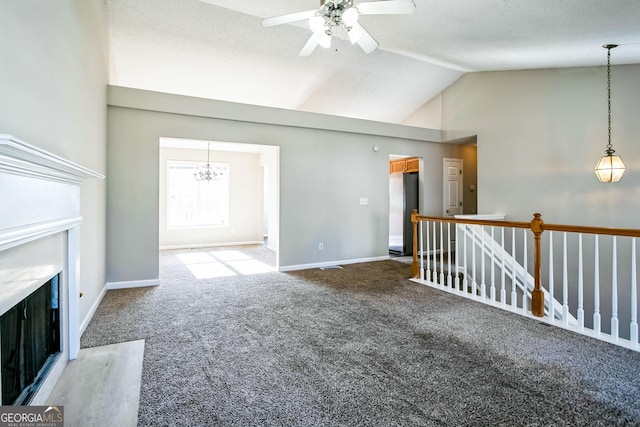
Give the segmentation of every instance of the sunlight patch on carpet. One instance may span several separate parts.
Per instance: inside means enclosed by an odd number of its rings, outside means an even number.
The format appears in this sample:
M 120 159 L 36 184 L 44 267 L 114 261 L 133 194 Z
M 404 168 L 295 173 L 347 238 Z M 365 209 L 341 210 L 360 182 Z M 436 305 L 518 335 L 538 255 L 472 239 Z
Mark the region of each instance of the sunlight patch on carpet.
M 250 260 L 253 259 L 252 257 L 239 251 L 235 250 L 222 250 L 218 251 L 214 251 L 207 253 L 210 255 L 222 261 Z
M 197 279 L 205 279 L 219 277 L 227 277 L 236 275 L 236 273 L 223 264 L 219 262 L 210 262 L 206 263 L 187 265 L 187 267 Z
M 273 272 L 274 268 L 262 262 L 255 259 L 248 255 L 236 250 L 221 250 L 217 251 L 201 251 L 178 254 L 178 259 L 186 266 L 196 279 L 206 279 L 235 276 L 236 275 L 252 275 Z

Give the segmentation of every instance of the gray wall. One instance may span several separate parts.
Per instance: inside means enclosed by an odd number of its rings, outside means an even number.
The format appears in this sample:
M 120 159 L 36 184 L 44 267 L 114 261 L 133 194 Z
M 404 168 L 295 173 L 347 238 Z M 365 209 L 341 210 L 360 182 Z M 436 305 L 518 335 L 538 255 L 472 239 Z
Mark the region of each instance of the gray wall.
M 466 74 L 441 94 L 442 128 L 447 140 L 467 135 L 477 135 L 478 157 L 478 208 L 481 213 L 501 212 L 507 214 L 507 219 L 529 221 L 534 212 L 541 212 L 546 222 L 585 225 L 639 228 L 637 213 L 640 205 L 640 156 L 637 146 L 640 129 L 640 65 L 612 66 L 612 140 L 615 150 L 625 161 L 627 170 L 621 182 L 614 184 L 599 184 L 593 170 L 597 161 L 604 153 L 607 142 L 606 67 L 475 73 Z
M 440 140 L 438 131 L 306 113 L 265 108 L 115 87 L 109 87 L 108 116 L 108 257 L 108 281 L 132 281 L 158 278 L 158 139 L 163 136 L 280 146 L 280 184 L 279 263 L 281 270 L 316 264 L 382 257 L 388 254 L 388 157 L 390 153 L 422 157 L 424 161 L 422 212 L 438 215 L 442 205 L 442 158 L 454 156 L 458 148 L 450 145 L 424 142 Z M 360 206 L 359 199 L 368 198 L 368 205 Z M 318 243 L 324 243 L 324 251 L 318 251 Z M 374 144 L 380 147 L 378 152 L 373 151 Z
M 99 0 L 69 0 L 47 1 L 22 0 L 0 2 L 0 50 L 3 64 L 0 68 L 0 132 L 9 134 L 102 174 L 106 171 L 106 86 L 108 67 L 106 27 L 106 19 L 103 2 Z M 100 180 L 88 180 L 81 189 L 83 223 L 81 229 L 80 291 L 85 294 L 80 300 L 80 319 L 85 321 L 105 286 L 105 205 L 106 183 Z

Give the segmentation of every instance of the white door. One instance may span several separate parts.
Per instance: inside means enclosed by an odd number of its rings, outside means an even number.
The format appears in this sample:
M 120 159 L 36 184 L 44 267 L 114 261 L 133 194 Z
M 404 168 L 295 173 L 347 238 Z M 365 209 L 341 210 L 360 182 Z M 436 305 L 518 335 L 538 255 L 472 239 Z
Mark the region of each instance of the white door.
M 445 158 L 443 161 L 443 217 L 451 217 L 458 214 L 462 214 L 463 210 L 462 195 L 462 179 L 463 163 L 462 159 L 457 159 Z

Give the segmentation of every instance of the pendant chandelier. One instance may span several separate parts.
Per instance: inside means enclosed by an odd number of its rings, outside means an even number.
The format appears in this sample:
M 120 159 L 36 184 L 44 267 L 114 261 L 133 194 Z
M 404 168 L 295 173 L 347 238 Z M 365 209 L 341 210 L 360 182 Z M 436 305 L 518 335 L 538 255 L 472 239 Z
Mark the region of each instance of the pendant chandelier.
M 207 144 L 207 161 L 206 166 L 198 166 L 194 168 L 194 176 L 197 181 L 214 181 L 220 179 L 222 175 L 220 171 L 217 171 L 212 168 L 210 164 L 210 141 Z
M 611 143 L 611 81 L 610 58 L 610 50 L 618 46 L 614 44 L 607 44 L 602 47 L 607 48 L 607 80 L 608 102 L 608 143 L 605 152 L 605 156 L 601 157 L 596 166 L 595 172 L 600 182 L 607 183 L 614 183 L 620 181 L 625 171 L 625 167 L 620 156 L 614 155 L 615 151 Z

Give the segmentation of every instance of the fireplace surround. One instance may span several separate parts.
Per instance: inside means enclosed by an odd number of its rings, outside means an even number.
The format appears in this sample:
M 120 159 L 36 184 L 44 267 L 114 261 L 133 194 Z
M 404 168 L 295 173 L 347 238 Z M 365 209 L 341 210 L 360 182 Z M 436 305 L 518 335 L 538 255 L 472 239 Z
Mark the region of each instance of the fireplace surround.
M 80 187 L 84 180 L 91 178 L 104 179 L 102 175 L 22 141 L 10 135 L 0 134 L 0 198 L 2 205 L 0 212 L 0 316 L 8 312 L 53 277 L 58 277 L 59 342 L 60 352 L 56 354 L 45 375 L 39 383 L 37 391 L 31 394 L 28 404 L 43 404 L 69 360 L 76 359 L 79 349 L 80 334 L 78 313 L 79 297 L 79 232 L 82 219 L 80 211 Z

